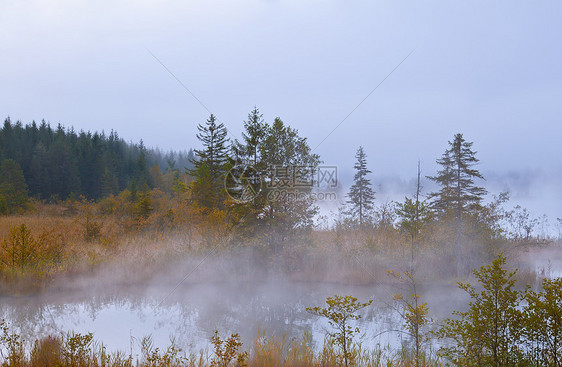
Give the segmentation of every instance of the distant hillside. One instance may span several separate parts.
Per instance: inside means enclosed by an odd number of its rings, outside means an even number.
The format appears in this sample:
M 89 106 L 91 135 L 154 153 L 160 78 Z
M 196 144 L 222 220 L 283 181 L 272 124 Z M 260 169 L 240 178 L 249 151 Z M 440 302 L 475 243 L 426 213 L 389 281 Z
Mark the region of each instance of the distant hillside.
M 158 149 L 147 149 L 142 141 L 137 144 L 125 142 L 114 130 L 107 135 L 103 132 L 77 132 L 72 128 L 66 128 L 60 124 L 54 129 L 43 120 L 39 125 L 33 122 L 24 126 L 20 121 L 13 123 L 7 117 L 0 132 L 0 162 L 11 158 L 21 167 L 29 195 L 36 198 L 46 200 L 67 199 L 71 194 L 77 196 L 82 195 L 90 199 L 96 199 L 120 192 L 134 181 L 138 188 L 146 185 L 153 187 L 151 180 L 150 171 L 156 164 L 162 171 L 178 169 L 183 172 L 185 167 L 192 168 L 189 159 L 193 157 L 193 151 L 163 152 Z

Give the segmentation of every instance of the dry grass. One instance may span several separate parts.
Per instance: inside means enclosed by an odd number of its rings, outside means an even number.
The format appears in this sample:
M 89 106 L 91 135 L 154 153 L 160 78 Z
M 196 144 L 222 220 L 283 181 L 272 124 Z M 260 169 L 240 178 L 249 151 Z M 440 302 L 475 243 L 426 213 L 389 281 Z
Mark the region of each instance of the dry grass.
M 10 334 L 5 328 L 4 333 L 0 338 L 1 358 L 2 366 L 21 367 L 38 367 L 49 366 L 72 367 L 100 367 L 104 366 L 141 367 L 162 367 L 175 366 L 198 367 L 217 366 L 280 367 L 284 366 L 297 367 L 317 367 L 342 366 L 342 359 L 339 352 L 330 341 L 326 341 L 320 353 L 314 353 L 312 346 L 312 336 L 306 332 L 301 339 L 288 343 L 285 338 L 277 339 L 273 336 L 268 337 L 261 332 L 248 352 L 238 351 L 247 357 L 242 360 L 230 359 L 226 362 L 215 355 L 207 352 L 193 353 L 186 353 L 172 343 L 165 351 L 154 348 L 150 338 L 144 338 L 141 344 L 142 356 L 138 361 L 121 352 L 107 353 L 103 347 L 92 340 L 91 334 L 69 334 L 65 337 L 55 336 L 48 336 L 35 341 L 29 353 L 26 353 L 23 347 L 27 343 L 14 334 Z M 387 357 L 382 350 L 367 351 L 356 345 L 353 351 L 353 366 L 380 367 L 384 366 L 425 367 L 442 365 L 439 359 L 425 357 L 417 364 L 409 351 L 399 351 Z
M 229 229 L 232 224 L 226 214 L 220 211 L 204 214 L 201 210 L 185 202 L 165 200 L 155 193 L 154 198 L 154 211 L 146 218 L 135 217 L 125 195 L 108 198 L 99 203 L 81 202 L 67 202 L 55 205 L 35 203 L 35 213 L 0 217 L 0 250 L 9 238 L 11 230 L 25 224 L 31 234 L 40 244 L 35 251 L 40 259 L 17 271 L 4 264 L 0 251 L 0 294 L 13 293 L 22 294 L 36 291 L 52 279 L 60 276 L 85 273 L 102 265 L 127 270 L 134 275 L 135 269 L 148 265 L 164 265 L 180 259 L 192 259 L 206 256 L 212 248 L 217 256 L 230 256 L 238 250 L 247 250 L 259 258 L 260 266 L 270 272 L 279 272 L 291 280 L 309 282 L 325 282 L 356 285 L 370 285 L 388 282 L 387 269 L 409 270 L 414 266 L 417 276 L 426 280 L 439 281 L 455 279 L 454 253 L 451 243 L 444 240 L 448 235 L 444 228 L 430 226 L 416 245 L 414 264 L 410 262 L 411 250 L 409 238 L 395 228 L 374 228 L 361 232 L 349 228 L 313 231 L 308 237 L 288 242 L 278 256 L 272 257 L 259 237 L 247 243 L 232 243 Z M 475 254 L 473 262 L 483 263 Z

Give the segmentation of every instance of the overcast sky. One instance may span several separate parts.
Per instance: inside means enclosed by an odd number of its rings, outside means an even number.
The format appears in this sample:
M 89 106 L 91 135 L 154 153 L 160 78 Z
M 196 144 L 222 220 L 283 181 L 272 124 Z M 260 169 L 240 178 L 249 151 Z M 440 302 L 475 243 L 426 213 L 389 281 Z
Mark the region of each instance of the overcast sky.
M 150 1 L 2 0 L 0 4 L 0 117 L 26 122 L 44 120 L 86 130 L 116 130 L 123 138 L 137 142 L 142 138 L 147 146 L 173 150 L 197 147 L 196 126 L 207 118 L 210 113 L 180 85 L 152 55 L 151 51 L 237 137 L 248 113 L 256 104 L 268 122 L 279 116 L 306 137 L 314 148 L 412 51 L 416 49 L 360 107 L 316 150 L 326 164 L 339 165 L 343 185 L 348 187 L 356 148 L 365 146 L 373 181 L 383 189 L 396 181 L 395 191 L 410 190 L 419 157 L 425 174 L 435 174 L 435 162 L 455 133 L 462 132 L 468 141 L 473 141 L 491 192 L 508 188 L 522 201 L 536 200 L 529 205 L 539 213 L 562 218 L 562 1 L 370 1 L 245 0 L 237 1 L 187 0 Z

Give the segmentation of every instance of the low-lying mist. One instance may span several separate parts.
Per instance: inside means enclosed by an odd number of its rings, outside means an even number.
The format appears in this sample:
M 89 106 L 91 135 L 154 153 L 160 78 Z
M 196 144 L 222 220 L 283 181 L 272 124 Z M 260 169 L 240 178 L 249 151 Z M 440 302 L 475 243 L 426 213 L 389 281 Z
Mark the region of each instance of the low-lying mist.
M 251 247 L 241 244 L 227 248 L 204 248 L 186 251 L 180 235 L 161 242 L 137 238 L 133 239 L 109 260 L 92 267 L 88 271 L 58 275 L 36 293 L 23 296 L 3 296 L 2 301 L 2 315 L 13 327 L 31 338 L 49 334 L 63 334 L 69 331 L 90 332 L 110 349 L 137 353 L 140 339 L 149 334 L 157 346 L 166 347 L 172 337 L 183 349 L 196 351 L 208 348 L 210 338 L 217 329 L 222 336 L 238 332 L 246 344 L 255 339 L 260 330 L 279 337 L 300 338 L 305 331 L 312 332 L 317 349 L 321 347 L 325 335 L 330 329 L 326 321 L 312 316 L 304 308 L 323 305 L 326 297 L 334 295 L 353 295 L 364 301 L 374 299 L 373 305 L 365 310 L 359 323 L 364 334 L 362 341 L 366 346 L 399 345 L 410 338 L 396 331 L 403 326 L 392 297 L 397 293 L 408 294 L 411 290 L 387 275 L 387 270 L 413 271 L 421 299 L 429 304 L 431 315 L 437 320 L 465 307 L 467 296 L 456 287 L 456 280 L 471 281 L 469 272 L 463 280 L 451 276 L 454 265 L 450 257 L 432 255 L 431 251 L 418 253 L 412 264 L 407 248 L 394 257 L 378 251 L 345 246 L 339 247 L 320 241 L 313 244 L 297 243 L 285 246 L 281 253 L 273 255 L 259 246 Z M 558 276 L 562 267 L 562 250 L 558 245 L 529 250 L 515 249 L 508 254 L 510 266 L 520 268 L 521 286 L 538 284 L 537 276 Z

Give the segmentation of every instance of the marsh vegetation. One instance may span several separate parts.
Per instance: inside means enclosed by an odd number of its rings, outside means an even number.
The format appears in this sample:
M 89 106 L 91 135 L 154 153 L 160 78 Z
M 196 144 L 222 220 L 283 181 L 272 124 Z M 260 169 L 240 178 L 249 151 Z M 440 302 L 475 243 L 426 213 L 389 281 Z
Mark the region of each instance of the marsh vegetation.
M 333 188 L 302 184 L 316 181 L 320 159 L 297 132 L 278 118 L 268 125 L 256 108 L 249 114 L 241 140 L 228 140 L 225 127 L 212 116 L 198 127 L 202 148 L 193 152 L 189 167 L 179 170 L 171 153 L 166 156 L 138 145 L 128 145 L 113 134 L 107 137 L 42 126 L 5 123 L 1 138 L 14 144 L 3 144 L 0 190 L 0 288 L 3 316 L 1 346 L 3 364 L 13 366 L 61 365 L 66 366 L 169 366 L 173 365 L 222 366 L 437 365 L 560 365 L 561 286 L 562 252 L 557 226 L 544 217 L 533 218 L 527 210 L 509 202 L 509 193 L 487 194 L 472 146 L 460 133 L 454 136 L 437 162 L 441 169 L 429 178 L 437 185 L 433 193 L 424 193 L 419 163 L 415 188 L 399 202 L 377 202 L 364 149 L 357 150 L 354 182 L 336 214 L 323 223 L 312 193 Z M 224 181 L 234 167 L 249 167 L 243 180 Z M 294 195 L 278 195 L 281 189 Z M 165 170 L 158 166 L 167 159 Z

